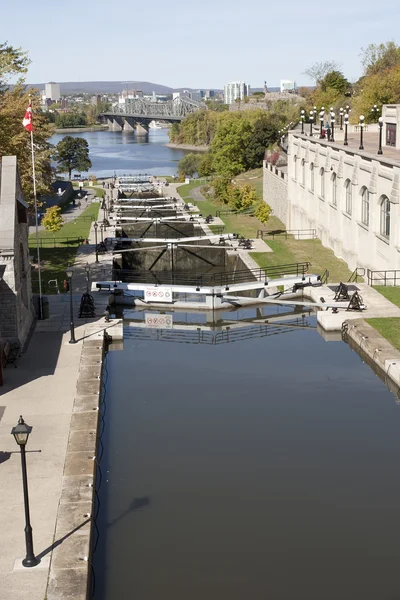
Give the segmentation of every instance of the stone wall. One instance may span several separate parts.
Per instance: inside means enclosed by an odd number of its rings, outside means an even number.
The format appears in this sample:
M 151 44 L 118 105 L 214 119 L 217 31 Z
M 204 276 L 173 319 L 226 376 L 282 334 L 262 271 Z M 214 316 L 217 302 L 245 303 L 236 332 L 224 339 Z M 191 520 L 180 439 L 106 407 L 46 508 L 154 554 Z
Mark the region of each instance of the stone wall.
M 280 219 L 288 229 L 289 227 L 288 194 L 287 173 L 283 170 L 276 167 L 271 164 L 264 161 L 263 166 L 263 199 L 273 210 L 273 215 Z

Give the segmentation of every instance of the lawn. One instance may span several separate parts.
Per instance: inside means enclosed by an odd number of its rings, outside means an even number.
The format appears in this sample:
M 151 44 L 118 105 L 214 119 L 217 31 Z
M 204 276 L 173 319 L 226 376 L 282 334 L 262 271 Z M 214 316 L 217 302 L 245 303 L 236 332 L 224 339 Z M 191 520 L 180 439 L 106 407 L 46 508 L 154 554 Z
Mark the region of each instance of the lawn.
M 236 176 L 234 180 L 238 183 L 244 183 L 252 185 L 256 190 L 259 196 L 262 197 L 263 195 L 263 168 L 259 168 L 241 174 Z
M 400 287 L 386 286 L 374 286 L 374 290 L 375 289 L 391 302 L 396 305 L 400 307 Z
M 400 318 L 392 317 L 388 317 L 386 318 L 374 318 L 366 319 L 366 322 L 372 326 L 397 349 L 400 350 Z
M 65 270 L 67 266 L 74 263 L 77 251 L 80 243 L 79 239 L 84 239 L 88 237 L 91 225 L 91 220 L 87 217 L 92 217 L 97 220 L 99 208 L 99 203 L 93 203 L 79 216 L 74 220 L 63 225 L 59 231 L 55 233 L 44 231 L 39 231 L 39 239 L 44 240 L 50 244 L 54 244 L 58 247 L 52 247 L 40 248 L 40 258 L 42 265 L 41 269 L 44 293 L 54 293 L 57 288 L 49 286 L 48 281 L 57 279 L 59 287 L 65 278 Z M 29 242 L 30 254 L 36 262 L 36 235 L 32 233 L 29 237 Z M 34 294 L 38 292 L 37 269 L 32 267 L 32 286 Z M 69 238 L 68 241 L 64 238 Z

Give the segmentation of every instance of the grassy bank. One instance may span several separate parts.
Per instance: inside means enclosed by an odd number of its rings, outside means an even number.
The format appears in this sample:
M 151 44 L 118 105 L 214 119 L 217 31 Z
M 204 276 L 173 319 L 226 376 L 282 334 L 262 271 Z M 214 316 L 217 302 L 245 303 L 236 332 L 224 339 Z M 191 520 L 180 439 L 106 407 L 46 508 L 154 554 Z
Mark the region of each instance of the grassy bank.
M 311 262 L 311 271 L 321 275 L 326 269 L 330 270 L 329 281 L 333 282 L 348 281 L 351 273 L 344 261 L 335 257 L 333 251 L 323 246 L 319 240 L 297 240 L 288 235 L 288 238 L 265 239 L 267 244 L 274 252 L 253 252 L 249 254 L 261 267 L 300 262 Z M 258 230 L 268 230 L 285 229 L 284 225 L 277 217 L 271 216 L 267 223 L 263 224 L 254 217 L 239 213 L 221 216 L 225 226 L 225 233 L 237 233 L 247 238 L 256 239 Z M 199 208 L 202 214 L 215 216 L 217 210 L 227 210 L 228 206 L 210 197 L 203 201 L 194 201 Z M 253 185 L 262 197 L 262 168 L 235 177 L 236 182 L 245 182 Z M 194 181 L 177 188 L 183 199 L 193 201 L 189 193 L 195 188 L 204 185 Z
M 69 264 L 73 264 L 81 241 L 88 238 L 92 220 L 97 220 L 99 208 L 99 203 L 93 203 L 80 215 L 74 220 L 64 224 L 58 232 L 54 233 L 45 230 L 39 232 L 39 239 L 44 246 L 39 248 L 44 293 L 49 293 L 54 292 L 57 288 L 50 288 L 47 281 L 57 279 L 59 287 L 65 278 L 65 270 Z M 30 254 L 37 263 L 36 240 L 36 234 L 30 234 L 29 239 Z M 37 268 L 32 268 L 32 283 L 33 291 L 37 293 Z
M 396 348 L 400 351 L 400 318 L 392 317 L 386 318 L 373 318 L 365 320 L 373 327 Z M 378 286 L 374 286 L 374 288 L 392 303 L 400 307 L 400 288 L 396 287 Z

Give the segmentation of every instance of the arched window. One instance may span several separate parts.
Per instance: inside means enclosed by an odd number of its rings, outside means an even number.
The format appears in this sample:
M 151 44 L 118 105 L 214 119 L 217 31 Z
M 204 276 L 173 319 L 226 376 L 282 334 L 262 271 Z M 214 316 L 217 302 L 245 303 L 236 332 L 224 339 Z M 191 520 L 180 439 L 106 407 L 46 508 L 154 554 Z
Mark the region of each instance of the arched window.
M 346 201 L 345 212 L 349 215 L 353 214 L 352 213 L 352 191 L 351 182 L 348 178 L 345 183 L 346 197 Z
M 337 206 L 337 178 L 336 173 L 333 173 L 331 178 L 332 190 L 332 204 L 335 206 Z
M 303 158 L 301 161 L 301 182 L 304 187 L 305 184 L 305 161 Z
M 363 187 L 361 191 L 361 223 L 368 227 L 369 225 L 369 192 L 367 188 Z
M 312 162 L 310 165 L 310 191 L 313 192 L 314 192 L 314 165 Z
M 325 173 L 324 168 L 321 168 L 320 171 L 320 197 L 324 199 L 325 197 Z
M 296 154 L 294 157 L 294 178 L 297 182 L 298 174 L 298 162 Z
M 383 237 L 390 238 L 390 201 L 386 196 L 382 196 L 380 204 L 381 208 L 380 211 L 381 216 L 380 221 L 380 232 Z

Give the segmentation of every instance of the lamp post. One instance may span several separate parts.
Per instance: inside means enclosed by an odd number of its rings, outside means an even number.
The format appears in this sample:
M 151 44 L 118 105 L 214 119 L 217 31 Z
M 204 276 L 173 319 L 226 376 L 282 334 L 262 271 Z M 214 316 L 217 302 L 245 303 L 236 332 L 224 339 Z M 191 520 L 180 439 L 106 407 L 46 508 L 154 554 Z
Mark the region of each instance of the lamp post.
M 89 293 L 90 283 L 90 267 L 89 263 L 86 263 L 85 268 L 86 275 L 87 293 Z
M 335 142 L 334 135 L 335 118 L 335 114 L 332 110 L 330 114 L 331 120 L 331 142 Z
M 100 227 L 100 233 L 101 241 L 103 244 L 103 232 L 104 226 L 101 222 Z
M 69 343 L 72 344 L 76 343 L 74 328 L 73 307 L 72 284 L 73 269 L 70 265 L 66 270 L 66 274 L 69 280 L 70 302 L 70 338 Z
M 359 150 L 363 150 L 364 149 L 363 142 L 363 136 L 364 120 L 364 116 L 362 115 L 361 114 L 359 119 L 360 133 L 360 141 Z
M 381 117 L 380 116 L 378 120 L 379 128 L 379 144 L 378 155 L 382 155 L 383 154 L 382 145 L 382 136 L 383 122 L 383 118 Z
M 324 110 L 321 109 L 320 114 L 319 112 L 320 126 L 320 139 L 324 138 L 323 137 L 323 128 L 324 114 Z
M 98 257 L 98 251 L 97 234 L 98 224 L 96 221 L 93 226 L 94 227 L 95 235 L 95 256 L 96 254 L 95 262 L 97 263 L 99 262 Z
M 26 424 L 21 415 L 20 417 L 18 423 L 15 427 L 13 427 L 11 432 L 20 448 L 21 454 L 21 460 L 24 498 L 25 516 L 25 529 L 26 551 L 26 557 L 22 561 L 22 565 L 25 567 L 33 567 L 39 564 L 39 559 L 34 556 L 32 529 L 30 521 L 29 498 L 28 492 L 27 471 L 25 447 L 32 429 L 32 427 Z
M 346 113 L 344 116 L 345 135 L 344 140 L 344 145 L 347 146 L 348 144 L 348 132 L 349 116 L 347 112 Z
M 339 115 L 340 113 L 340 131 L 344 130 L 343 129 L 343 120 L 344 112 L 343 108 L 340 108 Z
M 304 126 L 305 112 L 303 108 L 301 111 L 301 133 L 304 134 Z
M 376 119 L 379 112 L 379 110 L 376 104 L 374 104 L 373 108 L 372 106 L 371 112 L 372 112 L 374 116 L 374 120 Z
M 313 124 L 314 115 L 313 111 L 310 111 L 309 117 L 310 127 L 310 138 L 313 134 L 312 130 Z

